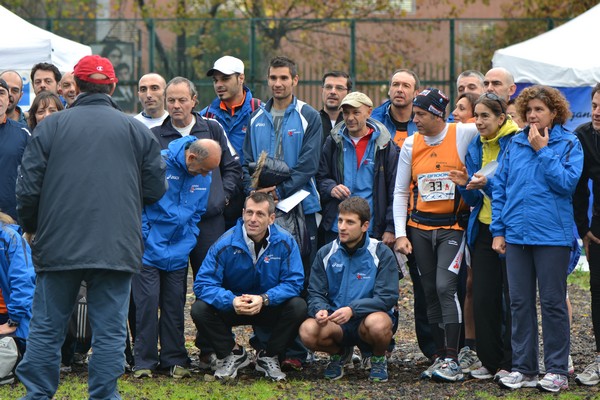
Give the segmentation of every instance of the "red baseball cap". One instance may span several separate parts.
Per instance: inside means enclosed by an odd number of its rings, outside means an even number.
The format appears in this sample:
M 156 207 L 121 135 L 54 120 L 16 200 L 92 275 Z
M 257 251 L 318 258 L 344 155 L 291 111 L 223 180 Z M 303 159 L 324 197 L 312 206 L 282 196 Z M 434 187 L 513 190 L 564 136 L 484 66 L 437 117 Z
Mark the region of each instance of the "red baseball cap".
M 113 66 L 109 59 L 96 55 L 90 55 L 84 57 L 75 65 L 73 73 L 78 78 L 84 81 L 97 84 L 108 84 L 117 83 L 118 79 L 116 78 Z M 104 79 L 97 79 L 89 77 L 94 74 L 101 74 L 107 77 Z

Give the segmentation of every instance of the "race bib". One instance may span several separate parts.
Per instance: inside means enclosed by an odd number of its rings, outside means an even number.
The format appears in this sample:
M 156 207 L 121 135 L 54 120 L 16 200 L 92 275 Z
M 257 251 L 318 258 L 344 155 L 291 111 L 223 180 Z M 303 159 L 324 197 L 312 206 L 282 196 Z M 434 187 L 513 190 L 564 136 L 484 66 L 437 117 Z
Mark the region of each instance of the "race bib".
M 418 180 L 418 188 L 422 201 L 428 202 L 429 201 L 450 200 L 454 200 L 455 196 L 455 184 L 449 177 L 449 172 L 440 172 L 438 173 L 431 173 L 419 174 L 417 178 Z

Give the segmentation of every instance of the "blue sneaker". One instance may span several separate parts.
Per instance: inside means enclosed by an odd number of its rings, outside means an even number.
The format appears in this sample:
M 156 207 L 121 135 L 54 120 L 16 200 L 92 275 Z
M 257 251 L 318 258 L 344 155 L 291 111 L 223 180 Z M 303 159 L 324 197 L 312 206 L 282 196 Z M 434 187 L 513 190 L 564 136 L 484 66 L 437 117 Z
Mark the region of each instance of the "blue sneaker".
M 441 366 L 432 373 L 432 379 L 442 382 L 454 382 L 463 380 L 464 376 L 461 368 L 455 360 L 447 358 Z
M 371 367 L 369 379 L 375 382 L 388 382 L 387 361 L 385 355 L 381 356 L 376 356 L 372 355 L 371 358 Z
M 330 361 L 325 370 L 324 375 L 325 378 L 331 380 L 337 380 L 343 377 L 344 373 L 344 366 L 352 356 L 353 352 L 353 347 L 347 347 L 343 349 L 342 354 L 334 354 L 330 356 Z

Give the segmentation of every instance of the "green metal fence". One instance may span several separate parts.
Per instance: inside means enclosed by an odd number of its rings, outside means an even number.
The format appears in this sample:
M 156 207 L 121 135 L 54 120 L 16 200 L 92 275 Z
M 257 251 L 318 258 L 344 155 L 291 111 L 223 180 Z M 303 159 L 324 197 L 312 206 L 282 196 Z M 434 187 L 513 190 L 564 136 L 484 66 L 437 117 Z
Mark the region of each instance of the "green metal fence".
M 411 68 L 420 76 L 423 86 L 438 86 L 454 98 L 456 76 L 465 69 L 478 69 L 484 72 L 490 67 L 492 54 L 495 49 L 535 36 L 564 22 L 556 19 L 530 19 L 514 20 L 492 19 L 331 19 L 327 20 L 222 19 L 63 19 L 31 20 L 37 25 L 66 37 L 92 46 L 94 52 L 111 57 L 120 74 L 120 85 L 127 86 L 135 95 L 137 79 L 143 74 L 152 71 L 161 73 L 167 80 L 177 75 L 188 77 L 198 85 L 200 93 L 200 105 L 206 105 L 214 96 L 211 81 L 204 75 L 216 59 L 225 54 L 233 55 L 244 60 L 246 67 L 246 82 L 258 98 L 269 98 L 266 82 L 268 60 L 275 55 L 284 54 L 298 62 L 300 79 L 297 95 L 317 108 L 321 108 L 320 86 L 323 73 L 330 70 L 346 70 L 352 76 L 355 89 L 365 92 L 378 104 L 386 99 L 389 76 L 396 68 Z M 137 112 L 140 106 L 135 99 L 121 105 L 126 111 Z M 293 28 L 276 46 L 280 34 L 286 27 Z

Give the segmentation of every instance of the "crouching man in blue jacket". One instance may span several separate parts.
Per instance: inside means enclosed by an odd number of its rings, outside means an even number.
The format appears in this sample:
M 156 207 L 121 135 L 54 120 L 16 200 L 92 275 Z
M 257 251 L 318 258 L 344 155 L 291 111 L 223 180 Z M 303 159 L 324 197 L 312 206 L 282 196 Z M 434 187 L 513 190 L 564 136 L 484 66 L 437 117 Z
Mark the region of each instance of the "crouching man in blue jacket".
M 200 268 L 193 287 L 197 298 L 191 309 L 191 316 L 201 336 L 207 339 L 214 349 L 218 359 L 215 377 L 219 379 L 235 378 L 239 369 L 249 365 L 250 360 L 244 348 L 236 344 L 231 332 L 231 326 L 246 325 L 262 326 L 270 335 L 266 348 L 257 354 L 256 370 L 277 381 L 285 379 L 286 375 L 280 370 L 280 360 L 285 354 L 286 346 L 297 336 L 298 328 L 306 317 L 307 308 L 306 303 L 299 295 L 303 287 L 304 275 L 300 253 L 296 242 L 289 233 L 275 224 L 275 205 L 272 196 L 263 192 L 255 192 L 246 199 L 241 219 L 212 246 Z
M 132 287 L 133 296 L 136 306 L 136 333 L 134 351 L 134 378 L 150 377 L 156 368 L 167 370 L 174 379 L 191 376 L 187 366 L 189 362 L 184 335 L 184 318 L 189 254 L 196 244 L 199 231 L 197 225 L 206 209 L 211 181 L 211 171 L 219 166 L 222 151 L 218 142 L 208 139 L 198 139 L 192 136 L 187 136 L 169 143 L 168 149 L 161 151 L 167 166 L 166 177 L 169 189 L 159 201 L 144 208 L 142 216 L 142 230 L 145 246 L 141 273 L 134 277 Z M 159 336 L 161 345 L 160 358 L 157 347 Z M 160 306 L 160 321 L 156 314 Z
M 398 300 L 398 284 L 399 274 L 395 257 L 390 248 L 381 242 L 368 236 L 369 222 L 371 217 L 368 201 L 359 197 L 351 197 L 339 203 L 338 228 L 338 239 L 322 247 L 318 252 L 311 269 L 308 291 L 308 313 L 310 317 L 300 326 L 300 338 L 306 347 L 314 351 L 322 351 L 331 354 L 331 360 L 325 371 L 325 378 L 335 380 L 343 377 L 344 365 L 352 356 L 353 346 L 357 345 L 363 353 L 372 352 L 370 377 L 372 381 L 384 382 L 388 380 L 386 352 L 398 322 L 393 310 Z

